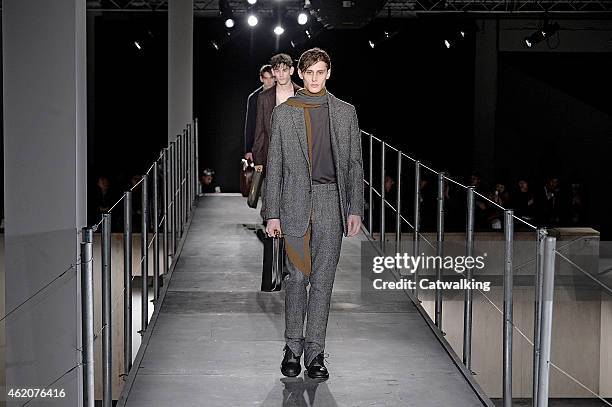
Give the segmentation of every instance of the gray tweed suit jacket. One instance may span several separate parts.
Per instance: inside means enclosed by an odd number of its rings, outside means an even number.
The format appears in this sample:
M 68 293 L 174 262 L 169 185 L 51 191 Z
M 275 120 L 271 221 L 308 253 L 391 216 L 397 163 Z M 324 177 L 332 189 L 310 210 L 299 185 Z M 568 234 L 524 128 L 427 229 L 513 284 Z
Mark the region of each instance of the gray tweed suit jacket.
M 271 134 L 267 159 L 264 193 L 261 212 L 263 219 L 280 218 L 282 233 L 293 236 L 303 236 L 307 231 L 312 205 L 311 196 L 312 182 L 308 159 L 308 148 L 304 112 L 302 108 L 282 103 L 274 108 L 272 115 Z M 363 182 L 363 166 L 360 131 L 355 107 L 339 99 L 327 92 L 328 96 L 332 153 L 334 157 L 342 218 L 344 235 L 348 235 L 347 219 L 349 214 L 359 215 L 363 220 L 364 213 Z

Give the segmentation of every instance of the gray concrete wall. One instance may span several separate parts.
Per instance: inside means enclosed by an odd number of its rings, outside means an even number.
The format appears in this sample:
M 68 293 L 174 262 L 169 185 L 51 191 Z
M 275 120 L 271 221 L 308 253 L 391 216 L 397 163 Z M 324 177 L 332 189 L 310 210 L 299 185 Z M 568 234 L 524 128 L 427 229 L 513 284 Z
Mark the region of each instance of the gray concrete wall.
M 12 310 L 64 271 L 71 268 L 62 278 L 6 319 L 6 382 L 8 388 L 42 388 L 50 385 L 57 392 L 64 389 L 65 397 L 44 400 L 47 406 L 80 406 L 80 354 L 79 283 L 77 262 L 79 229 L 86 223 L 86 59 L 85 2 L 73 0 L 46 2 L 30 0 L 6 0 L 2 5 L 4 147 L 6 268 L 6 310 Z M 9 399 L 7 406 L 23 405 L 24 399 Z
M 168 3 L 168 141 L 173 141 L 193 118 L 193 0 L 173 0 Z

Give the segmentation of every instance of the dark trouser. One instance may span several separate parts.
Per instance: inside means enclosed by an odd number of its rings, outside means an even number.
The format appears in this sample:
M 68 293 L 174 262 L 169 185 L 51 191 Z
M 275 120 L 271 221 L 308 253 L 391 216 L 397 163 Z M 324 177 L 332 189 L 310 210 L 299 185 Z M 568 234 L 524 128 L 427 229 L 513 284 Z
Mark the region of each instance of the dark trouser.
M 312 264 L 311 275 L 307 276 L 294 266 L 286 256 L 285 264 L 289 274 L 283 279 L 286 293 L 285 300 L 285 338 L 287 345 L 296 355 L 305 354 L 304 360 L 306 367 L 325 347 L 325 340 L 332 290 L 336 269 L 339 259 L 343 235 L 343 229 L 338 193 L 336 184 L 313 184 L 312 201 L 313 207 L 311 221 L 311 234 L 310 245 Z M 304 318 L 308 315 L 306 326 L 306 336 L 303 335 Z M 307 300 L 307 286 L 310 282 L 310 289 L 309 297 Z

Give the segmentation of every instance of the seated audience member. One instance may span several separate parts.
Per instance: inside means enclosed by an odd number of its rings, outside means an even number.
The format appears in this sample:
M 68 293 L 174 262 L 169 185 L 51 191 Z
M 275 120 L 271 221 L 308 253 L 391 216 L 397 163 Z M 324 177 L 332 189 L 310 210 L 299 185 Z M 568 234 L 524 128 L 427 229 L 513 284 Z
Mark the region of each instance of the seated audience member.
M 96 185 L 96 193 L 94 201 L 96 206 L 96 217 L 98 217 L 105 213 L 109 211 L 114 202 L 113 201 L 110 182 L 107 176 L 102 175 L 97 178 Z
M 534 195 L 529 187 L 529 183 L 525 177 L 518 179 L 517 186 L 517 190 L 513 193 L 510 206 L 515 210 L 515 215 L 528 222 L 534 221 L 536 212 Z
M 397 190 L 395 181 L 392 176 L 386 175 L 385 178 L 385 182 L 384 186 L 385 190 L 385 200 L 395 208 L 396 208 L 397 198 Z M 394 233 L 396 230 L 396 213 L 389 205 L 385 205 L 386 208 L 385 213 L 385 229 L 386 233 Z
M 221 192 L 221 188 L 214 183 L 214 177 L 215 171 L 207 167 L 203 172 L 203 174 L 200 180 L 202 187 L 202 193 L 217 193 Z
M 135 232 L 140 232 L 142 229 L 142 192 L 141 185 L 135 186 L 142 180 L 142 175 L 137 174 L 129 177 L 129 181 L 127 187 L 127 189 L 132 191 L 132 230 Z M 169 199 L 173 199 L 170 196 Z
M 506 188 L 505 183 L 501 182 L 497 182 L 494 189 L 489 195 L 488 198 L 493 201 L 496 205 L 490 204 L 488 219 L 489 224 L 491 228 L 497 230 L 501 230 L 503 225 L 504 219 L 504 211 L 499 206 L 507 209 L 509 205 L 510 200 L 510 196 Z
M 487 212 L 489 205 L 483 199 L 476 195 L 475 198 L 475 230 L 489 229 L 489 224 L 487 220 Z M 482 184 L 480 173 L 474 170 L 470 175 L 468 182 L 468 186 L 475 186 L 474 190 L 482 194 L 485 189 Z
M 458 182 L 462 182 L 460 177 L 453 176 L 449 173 L 446 173 L 446 177 L 444 181 L 444 225 L 446 230 L 451 231 L 464 231 L 466 224 L 466 193 L 464 189 L 456 185 L 448 179 L 456 180 Z
M 571 183 L 567 206 L 567 214 L 565 217 L 565 222 L 567 222 L 568 226 L 583 226 L 587 221 L 587 208 L 585 198 L 584 188 L 582 184 L 578 182 Z
M 560 193 L 560 182 L 558 177 L 554 175 L 550 175 L 546 179 L 545 183 L 539 191 L 536 191 L 535 198 L 535 202 L 537 210 L 537 222 L 542 226 L 557 226 L 560 224 L 561 216 L 561 207 L 562 203 Z

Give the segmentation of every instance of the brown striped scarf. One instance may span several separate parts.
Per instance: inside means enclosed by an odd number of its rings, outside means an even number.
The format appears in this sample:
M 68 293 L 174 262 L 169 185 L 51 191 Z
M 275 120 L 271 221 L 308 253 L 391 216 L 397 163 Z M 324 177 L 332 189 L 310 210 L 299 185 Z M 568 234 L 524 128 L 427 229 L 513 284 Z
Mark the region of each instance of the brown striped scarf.
M 312 130 L 310 109 L 320 107 L 322 104 L 327 103 L 327 93 L 325 88 L 316 93 L 310 93 L 307 89 L 303 88 L 297 91 L 295 96 L 288 99 L 286 103 L 291 106 L 304 108 L 304 113 L 308 148 L 309 166 L 310 174 L 312 174 L 311 161 L 312 163 Z M 285 250 L 290 262 L 308 277 L 311 273 L 311 259 L 310 244 L 311 230 L 312 214 L 311 212 L 307 230 L 304 236 L 300 237 L 285 235 Z

